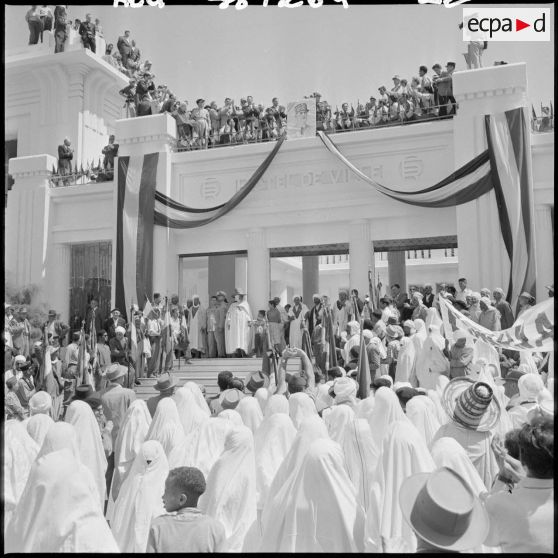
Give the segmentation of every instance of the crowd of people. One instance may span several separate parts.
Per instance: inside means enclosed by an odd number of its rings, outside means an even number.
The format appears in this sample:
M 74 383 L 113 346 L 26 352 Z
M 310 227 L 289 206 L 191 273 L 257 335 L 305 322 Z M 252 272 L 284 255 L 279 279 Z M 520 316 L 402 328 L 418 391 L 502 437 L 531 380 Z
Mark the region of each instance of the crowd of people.
M 204 148 L 233 143 L 242 143 L 275 140 L 286 133 L 287 119 L 286 109 L 275 96 L 269 106 L 256 103 L 251 95 L 241 99 L 239 104 L 227 97 L 220 107 L 216 101 L 207 102 L 204 98 L 197 99 L 193 108 L 189 109 L 187 100 L 182 101 L 165 85 L 155 86 L 151 72 L 140 72 L 130 78 L 130 84 L 119 92 L 126 98 L 127 116 L 144 116 L 159 113 L 170 113 L 177 121 L 178 145 L 180 149 Z M 357 107 L 345 103 L 335 109 L 316 92 L 305 98 L 314 98 L 316 103 L 316 130 L 336 132 L 454 115 L 457 107 L 452 88 L 452 75 L 456 66 L 454 62 L 447 62 L 445 72 L 440 64 L 434 63 L 432 79 L 428 75 L 428 68 L 421 65 L 417 74 L 410 81 L 395 74 L 392 79 L 393 88 L 379 87 L 377 97 L 371 96 L 365 104 L 356 103 Z
M 53 382 L 74 381 L 81 337 L 51 311 L 43 331 L 52 365 L 43 370 L 41 386 L 34 379 L 33 368 L 40 367 L 41 339 L 31 346 L 25 309 L 6 305 L 5 490 L 5 547 L 8 552 L 461 552 L 553 552 L 553 466 L 554 370 L 547 353 L 499 350 L 481 339 L 475 340 L 455 322 L 443 322 L 439 309 L 442 297 L 465 315 L 491 330 L 508 327 L 535 302 L 530 293 L 522 293 L 517 315 L 498 289 L 471 292 L 464 277 L 456 290 L 442 285 L 407 294 L 396 284 L 378 306 L 356 292 L 341 291 L 335 304 L 316 294 L 311 309 L 297 296 L 288 310 L 275 299 L 253 319 L 245 294 L 237 289 L 230 304 L 221 290 L 205 310 L 196 296 L 181 307 L 177 296 L 168 301 L 156 294 L 143 310 L 130 308 L 130 325 L 116 309 L 106 321 L 93 300 L 81 327 L 90 335 L 97 332 L 97 367 L 88 381 L 78 381 L 67 400 L 51 390 Z M 168 326 L 179 341 L 166 350 L 188 352 L 189 358 L 199 358 L 206 352 L 262 356 L 262 369 L 242 379 L 223 369 L 217 376 L 218 395 L 205 396 L 205 387 L 189 381 L 179 388 L 170 368 L 156 377 L 157 395 L 141 401 L 135 394 L 131 373 L 139 363 L 128 361 L 127 341 L 150 339 L 151 351 L 157 352 L 156 334 Z M 371 383 L 363 394 L 359 375 L 364 347 Z M 334 347 L 337 364 L 321 359 L 324 343 Z M 298 371 L 286 366 L 290 359 L 300 360 Z M 451 344 L 443 329 L 452 328 Z M 65 336 L 72 335 L 72 343 L 64 347 Z M 277 368 L 268 365 L 278 355 Z

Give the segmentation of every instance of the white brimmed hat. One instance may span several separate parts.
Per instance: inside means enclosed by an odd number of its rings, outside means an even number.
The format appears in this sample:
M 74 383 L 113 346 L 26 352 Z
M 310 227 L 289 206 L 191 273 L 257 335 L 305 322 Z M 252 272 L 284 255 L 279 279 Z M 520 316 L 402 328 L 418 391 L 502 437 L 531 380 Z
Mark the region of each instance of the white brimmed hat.
M 416 474 L 406 479 L 401 486 L 399 494 L 399 503 L 404 518 L 420 538 L 436 547 L 450 551 L 465 551 L 480 546 L 487 537 L 489 529 L 489 517 L 480 499 L 473 493 L 466 480 L 450 468 L 443 467 L 433 472 Z

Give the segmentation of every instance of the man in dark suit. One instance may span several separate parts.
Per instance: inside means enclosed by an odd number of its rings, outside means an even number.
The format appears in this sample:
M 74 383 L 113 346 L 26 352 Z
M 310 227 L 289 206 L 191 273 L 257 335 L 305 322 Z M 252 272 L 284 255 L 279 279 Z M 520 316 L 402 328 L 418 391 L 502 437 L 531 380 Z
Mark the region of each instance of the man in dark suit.
M 47 328 L 47 333 L 53 336 L 57 336 L 60 342 L 62 342 L 70 330 L 70 327 L 62 321 L 55 319 L 57 318 L 57 314 L 55 310 L 49 310 L 48 315 L 48 321 L 42 326 Z
M 96 27 L 92 19 L 91 14 L 86 14 L 86 21 L 81 23 L 80 27 L 78 32 L 82 39 L 82 43 L 85 49 L 90 49 L 94 54 L 96 51 Z
M 431 308 L 434 302 L 435 295 L 432 291 L 432 287 L 430 284 L 426 284 L 424 287 L 423 303 L 427 308 Z
M 403 307 L 408 297 L 406 292 L 401 291 L 400 285 L 396 283 L 391 286 L 391 294 L 394 304 L 401 314 L 403 310 Z
M 111 317 L 105 321 L 104 328 L 103 328 L 107 333 L 110 340 L 116 336 L 115 330 L 117 326 L 125 327 L 126 323 L 121 316 L 119 309 L 113 309 L 111 312 Z
M 63 176 L 71 174 L 71 162 L 73 158 L 73 151 L 70 140 L 66 137 L 63 142 L 63 144 L 58 146 L 58 173 Z M 64 180 L 64 185 L 68 185 L 70 183 L 66 180 Z
M 144 94 L 137 106 L 137 116 L 139 117 L 143 116 L 152 115 L 152 109 L 148 94 Z
M 128 67 L 127 66 L 128 59 L 132 51 L 132 47 L 130 38 L 130 32 L 128 29 L 124 32 L 124 36 L 119 36 L 117 43 L 117 48 L 122 57 L 122 63 L 124 67 Z
M 114 160 L 118 153 L 119 145 L 115 143 L 115 136 L 110 134 L 108 145 L 103 148 L 102 153 L 104 154 L 103 167 L 106 171 L 114 169 Z
M 86 333 L 90 333 L 93 316 L 94 315 L 95 329 L 97 333 L 103 329 L 104 322 L 102 314 L 98 305 L 98 299 L 93 299 L 90 301 L 90 305 L 87 311 L 85 322 L 85 329 Z

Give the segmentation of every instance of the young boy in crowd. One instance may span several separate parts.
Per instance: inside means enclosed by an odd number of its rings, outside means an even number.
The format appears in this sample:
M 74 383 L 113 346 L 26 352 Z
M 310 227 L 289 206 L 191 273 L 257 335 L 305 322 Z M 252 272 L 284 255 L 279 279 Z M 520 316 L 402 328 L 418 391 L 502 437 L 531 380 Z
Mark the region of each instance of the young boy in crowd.
M 199 469 L 192 467 L 180 467 L 171 470 L 165 483 L 165 489 L 162 499 L 167 514 L 158 517 L 152 520 L 146 549 L 146 553 L 170 553 L 174 552 L 187 553 L 193 552 L 200 553 L 224 552 L 225 530 L 220 522 L 202 513 L 197 507 L 199 497 L 205 492 L 206 486 L 204 475 Z

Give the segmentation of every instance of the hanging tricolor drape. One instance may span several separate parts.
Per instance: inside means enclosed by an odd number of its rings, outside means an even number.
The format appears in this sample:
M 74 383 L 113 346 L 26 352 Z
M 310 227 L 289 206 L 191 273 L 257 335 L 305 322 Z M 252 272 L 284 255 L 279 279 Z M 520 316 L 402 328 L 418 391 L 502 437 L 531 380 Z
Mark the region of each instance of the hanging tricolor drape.
M 235 193 L 228 202 L 211 208 L 201 209 L 191 208 L 172 200 L 160 192 L 155 193 L 155 224 L 172 228 L 182 229 L 193 228 L 208 224 L 225 215 L 237 206 L 255 187 L 275 157 L 286 137 L 281 136 L 265 159 L 242 188 Z
M 143 306 L 147 296 L 151 298 L 153 291 L 153 238 L 154 216 L 154 199 L 156 187 L 159 153 L 143 155 L 125 156 L 118 157 L 117 185 L 118 183 L 117 206 L 116 265 L 115 304 L 123 315 L 133 302 Z
M 485 121 L 488 149 L 444 179 L 431 187 L 412 192 L 389 188 L 366 176 L 344 156 L 329 136 L 320 131 L 317 135 L 328 150 L 363 181 L 382 194 L 400 202 L 429 208 L 452 207 L 470 202 L 493 190 L 496 196 L 501 234 L 510 262 L 507 301 L 516 301 L 521 291 L 535 292 L 534 224 L 531 176 L 527 137 L 528 131 L 523 109 L 518 108 L 501 114 L 485 116 Z M 211 223 L 230 212 L 253 190 L 279 151 L 285 138 L 281 137 L 245 185 L 225 203 L 205 209 L 188 207 L 156 191 L 158 154 L 118 158 L 118 176 L 116 270 L 116 304 L 122 312 L 135 300 L 142 305 L 146 294 L 151 295 L 153 266 L 153 225 L 179 229 L 195 228 Z

